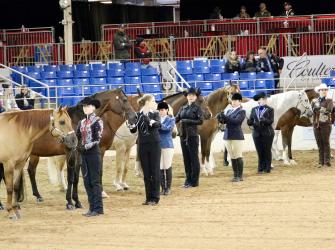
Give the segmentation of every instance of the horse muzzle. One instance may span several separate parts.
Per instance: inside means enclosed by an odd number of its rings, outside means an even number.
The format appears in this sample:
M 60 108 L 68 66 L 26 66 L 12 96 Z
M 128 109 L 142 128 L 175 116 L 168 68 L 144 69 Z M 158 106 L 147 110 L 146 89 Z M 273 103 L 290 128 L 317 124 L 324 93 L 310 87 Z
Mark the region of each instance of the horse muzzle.
M 78 140 L 75 133 L 69 133 L 65 135 L 64 135 L 61 140 L 61 141 L 67 148 L 72 149 L 76 148 L 78 144 Z

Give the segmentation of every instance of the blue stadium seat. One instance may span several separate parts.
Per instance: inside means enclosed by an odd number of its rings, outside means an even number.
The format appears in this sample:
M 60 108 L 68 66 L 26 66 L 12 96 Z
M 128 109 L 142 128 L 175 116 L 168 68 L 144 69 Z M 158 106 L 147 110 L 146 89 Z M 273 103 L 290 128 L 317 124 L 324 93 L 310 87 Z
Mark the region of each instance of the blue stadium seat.
M 326 84 L 328 87 L 330 84 L 330 82 L 332 78 L 326 77 L 328 78 L 323 78 L 322 77 L 321 82 Z
M 102 85 L 104 86 L 91 86 L 91 93 L 93 94 L 99 92 L 105 91 L 108 90 L 108 86 L 106 85 Z
M 141 63 L 139 62 L 128 62 L 126 63 L 125 64 L 125 69 L 133 69 L 135 68 L 140 69 L 141 67 Z
M 93 85 L 106 85 L 107 81 L 106 83 L 106 78 L 90 78 L 90 84 Z
M 125 83 L 125 82 L 123 77 L 112 77 L 105 79 L 107 80 L 107 84 L 110 85 L 111 90 L 112 89 L 117 88 L 124 85 Z
M 335 70 L 331 70 L 330 72 L 330 76 L 333 77 L 335 77 Z
M 204 81 L 204 75 L 202 74 L 191 74 L 189 75 L 185 75 L 184 78 L 189 84 L 192 87 L 198 87 L 198 85 L 199 83 Z
M 15 66 L 11 67 L 11 68 L 22 73 L 28 72 L 27 67 L 25 66 Z
M 158 75 L 152 75 L 150 76 L 142 76 L 142 83 L 159 83 L 160 81 L 160 79 Z
M 209 62 L 208 60 L 194 60 L 193 63 L 193 72 L 196 73 L 200 73 L 204 74 L 206 73 L 210 73 Z
M 75 96 L 77 97 L 73 97 L 73 104 L 71 105 L 76 105 L 84 98 L 80 96 Z
M 176 67 L 177 71 L 181 74 L 192 74 L 193 72 L 192 65 L 192 61 L 188 60 L 186 61 L 177 61 L 176 63 Z
M 237 73 L 222 73 L 221 75 L 221 79 L 224 80 L 239 80 L 239 74 Z
M 73 78 L 73 83 L 75 86 L 80 85 L 89 85 L 90 83 L 90 79 L 88 78 L 75 78 L 74 80 Z
M 33 66 L 27 66 L 28 73 L 29 72 L 39 72 L 43 71 L 43 66 L 41 65 L 37 65 Z
M 73 78 L 73 71 L 67 71 L 63 70 L 65 71 L 57 71 L 57 74 L 58 78 L 62 78 L 64 79 L 69 78 Z
M 91 70 L 90 72 L 90 76 L 93 78 L 97 78 L 106 77 L 106 70 Z
M 73 84 L 73 80 L 71 79 L 57 79 L 57 86 L 72 86 Z
M 77 71 L 87 71 L 91 70 L 91 65 L 89 64 L 77 64 L 75 68 L 76 68 Z
M 328 85 L 328 86 L 333 87 L 335 87 L 335 76 L 334 78 L 330 78 Z
M 42 71 L 41 74 L 42 79 L 55 79 L 57 78 L 56 71 Z
M 43 80 L 41 81 L 49 86 L 57 86 L 57 80 L 55 79 L 49 79 L 45 80 Z
M 123 77 L 125 73 L 123 69 L 119 68 L 115 68 L 117 69 L 108 69 L 107 72 L 107 77 Z
M 51 88 L 49 88 L 50 97 L 55 97 L 56 95 L 56 88 L 52 87 L 53 86 L 57 86 L 57 80 L 55 79 L 46 79 L 48 80 L 43 80 L 41 81 L 49 86 L 51 86 Z M 40 93 L 46 95 L 44 96 L 48 96 L 47 89 L 44 89 L 44 92 L 42 89 Z
M 158 75 L 158 71 L 157 68 L 156 68 L 149 66 L 149 67 L 141 69 L 141 75 L 144 76 Z
M 65 65 L 59 65 L 59 70 L 62 71 L 74 71 L 75 70 L 75 66 L 73 65 L 69 65 L 63 64 Z
M 256 74 L 257 79 L 273 79 L 274 77 L 274 73 L 272 72 L 260 72 Z
M 76 95 L 75 91 L 75 87 L 73 86 L 69 86 L 67 87 L 59 87 L 57 90 L 57 95 L 58 97 L 63 96 L 72 96 Z
M 44 71 L 48 72 L 52 71 L 55 72 L 59 70 L 59 69 L 58 65 L 44 65 Z
M 264 80 L 256 80 L 255 84 L 255 88 L 258 89 L 266 89 L 267 88 L 266 83 L 266 81 Z
M 108 69 L 112 70 L 121 69 L 123 72 L 125 68 L 124 69 L 124 64 L 122 63 L 109 63 L 108 65 Z
M 210 81 L 212 85 L 212 88 L 213 90 L 223 87 L 223 82 L 221 80 L 221 74 L 217 73 L 215 74 L 205 74 L 204 76 L 206 81 Z
M 250 88 L 250 81 L 242 80 L 244 81 L 240 81 L 239 83 L 239 87 L 241 90 L 245 90 Z
M 257 93 L 256 90 L 246 90 L 241 92 L 242 96 L 242 97 L 247 98 L 253 98 L 256 93 Z
M 160 84 L 147 84 L 143 83 L 142 85 L 144 93 L 160 93 L 162 92 Z
M 91 89 L 91 87 L 87 85 L 83 85 L 85 86 L 75 86 L 74 91 L 75 89 L 75 94 L 79 96 L 85 96 L 90 95 L 92 94 Z
M 210 67 L 211 73 L 224 73 L 225 69 L 225 60 L 221 59 L 214 59 L 210 61 Z
M 126 76 L 140 76 L 141 74 L 141 68 L 136 66 L 137 64 L 132 63 L 129 63 L 125 65 L 134 65 L 132 66 L 126 66 L 125 73 Z
M 66 106 L 72 106 L 73 104 L 73 97 L 69 97 L 70 96 L 66 97 L 63 97 L 59 98 L 58 103 L 59 105 Z
M 215 66 L 225 66 L 226 60 L 224 59 L 213 59 L 211 60 L 210 61 L 210 67 Z
M 197 87 L 198 87 L 202 90 L 208 91 L 213 89 L 213 87 L 212 82 L 204 81 L 203 82 L 199 82 L 197 83 Z
M 75 70 L 77 71 L 73 71 L 73 77 L 78 78 L 89 78 L 90 76 L 90 71 L 85 71 Z
M 256 80 L 256 72 L 243 72 L 239 74 L 239 79 L 242 80 Z
M 92 70 L 106 70 L 107 68 L 106 64 L 102 63 L 93 63 L 91 64 L 92 66 Z
M 41 79 L 42 78 L 40 72 L 28 72 L 25 74 L 35 79 Z
M 164 97 L 163 93 L 153 93 L 154 96 L 156 101 L 161 101 Z
M 141 92 L 142 90 L 141 81 L 141 77 L 125 77 L 125 81 L 126 85 L 125 86 L 125 90 L 126 94 L 136 94 L 137 92 L 137 88 L 139 88 Z
M 211 93 L 213 92 L 208 90 L 206 91 L 202 91 L 201 94 L 203 96 L 207 96 Z

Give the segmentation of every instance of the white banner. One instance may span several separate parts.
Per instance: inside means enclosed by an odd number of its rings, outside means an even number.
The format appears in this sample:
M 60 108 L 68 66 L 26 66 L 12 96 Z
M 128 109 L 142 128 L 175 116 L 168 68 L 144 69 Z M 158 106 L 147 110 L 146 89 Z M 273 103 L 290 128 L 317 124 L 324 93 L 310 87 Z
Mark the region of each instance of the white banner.
M 280 82 L 280 86 L 284 87 L 289 85 L 289 83 L 291 87 L 312 87 L 317 85 L 321 83 L 321 79 L 325 77 L 329 77 L 330 71 L 335 69 L 335 55 L 322 55 L 318 56 L 294 57 L 284 57 L 284 66 L 282 72 L 280 76 L 282 78 Z

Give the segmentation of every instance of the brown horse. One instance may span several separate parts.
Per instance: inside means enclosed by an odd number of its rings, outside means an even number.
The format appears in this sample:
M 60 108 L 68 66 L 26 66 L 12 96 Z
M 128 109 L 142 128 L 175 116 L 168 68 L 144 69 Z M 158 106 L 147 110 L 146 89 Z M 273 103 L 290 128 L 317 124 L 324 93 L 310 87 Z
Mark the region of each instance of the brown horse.
M 71 120 L 65 108 L 60 108 L 57 110 L 36 110 L 12 112 L 4 113 L 0 115 L 0 130 L 6 132 L 1 134 L 0 139 L 0 160 L 3 164 L 5 180 L 7 192 L 7 208 L 10 219 L 16 219 L 20 217 L 17 195 L 19 190 L 19 182 L 22 170 L 31 153 L 34 143 L 47 134 L 55 144 L 58 144 L 54 137 L 59 138 L 68 148 L 72 149 L 77 146 L 77 139 L 74 130 L 73 131 Z
M 68 187 L 66 197 L 67 202 L 66 207 L 68 209 L 81 208 L 82 206 L 79 200 L 78 193 L 79 169 L 75 163 L 75 153 L 68 151 L 65 147 L 54 142 L 48 135 L 42 137 L 34 143 L 28 167 L 28 171 L 32 186 L 33 194 L 39 202 L 44 200 L 37 189 L 36 178 L 36 170 L 38 163 L 40 157 L 48 157 L 66 154 L 67 164 L 67 173 Z M 97 114 L 100 116 L 104 123 L 104 128 L 102 138 L 100 145 L 101 152 L 103 157 L 106 150 L 110 148 L 117 129 L 124 121 L 126 119 L 131 123 L 136 122 L 136 114 L 134 111 L 122 89 L 116 89 L 108 91 L 102 92 L 93 95 L 92 98 L 98 99 L 101 103 L 101 108 L 97 110 Z M 72 119 L 72 126 L 76 130 L 78 122 L 84 118 L 84 114 L 82 110 L 82 106 L 79 104 L 76 106 L 69 108 L 69 114 Z M 75 205 L 71 202 L 73 198 Z

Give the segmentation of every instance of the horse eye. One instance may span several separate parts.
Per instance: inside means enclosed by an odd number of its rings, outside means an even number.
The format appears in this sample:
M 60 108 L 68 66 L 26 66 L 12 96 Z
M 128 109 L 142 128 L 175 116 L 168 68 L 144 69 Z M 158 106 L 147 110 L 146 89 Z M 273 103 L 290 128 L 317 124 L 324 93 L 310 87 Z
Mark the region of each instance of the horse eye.
M 60 120 L 59 123 L 61 125 L 65 125 L 65 121 L 64 120 Z

